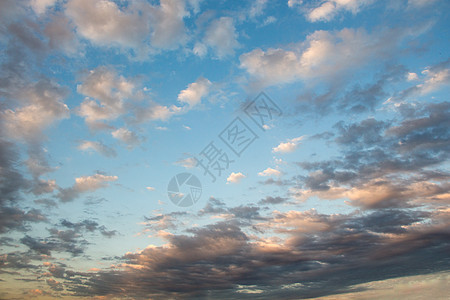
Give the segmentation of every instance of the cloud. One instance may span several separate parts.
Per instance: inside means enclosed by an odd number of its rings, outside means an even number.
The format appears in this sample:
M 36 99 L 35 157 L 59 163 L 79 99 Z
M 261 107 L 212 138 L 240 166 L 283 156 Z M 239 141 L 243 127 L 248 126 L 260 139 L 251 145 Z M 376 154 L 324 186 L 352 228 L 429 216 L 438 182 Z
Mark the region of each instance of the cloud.
M 299 80 L 313 80 L 317 78 L 324 80 L 334 80 L 345 75 L 351 70 L 362 68 L 375 58 L 382 59 L 391 55 L 400 41 L 413 34 L 409 31 L 400 29 L 368 33 L 363 29 L 350 29 L 346 28 L 339 31 L 328 31 L 320 30 L 308 35 L 304 42 L 291 46 L 291 49 L 271 48 L 265 51 L 257 48 L 240 56 L 240 67 L 246 70 L 253 80 L 258 84 L 263 86 L 287 83 Z M 350 57 L 348 53 L 354 53 Z
M 73 21 L 77 27 L 77 31 L 80 35 L 94 43 L 94 44 L 108 46 L 112 44 L 122 45 L 128 47 L 138 47 L 142 41 L 141 38 L 149 33 L 148 21 L 142 16 L 133 11 L 122 11 L 115 2 L 104 0 L 96 0 L 92 1 L 88 0 L 71 0 L 66 5 L 66 13 Z
M 19 139 L 23 139 L 29 142 L 38 142 L 42 137 L 43 131 L 55 122 L 69 117 L 69 108 L 61 101 L 66 97 L 67 91 L 52 81 L 44 79 L 29 85 L 23 89 L 18 93 L 17 97 L 26 103 L 24 106 L 14 109 L 8 109 L 0 112 L 3 125 L 6 131 L 11 138 Z
M 447 183 L 437 178 L 448 178 L 447 172 L 441 173 L 438 166 L 448 160 L 449 135 L 447 131 L 450 105 L 445 102 L 440 103 L 415 105 L 412 113 L 405 113 L 405 119 L 393 124 L 386 121 L 378 121 L 372 118 L 351 124 L 337 123 L 335 127 L 339 134 L 334 140 L 340 148 L 341 155 L 332 160 L 298 163 L 303 168 L 309 171 L 308 175 L 298 177 L 304 187 L 294 189 L 296 197 L 304 200 L 314 196 L 324 199 L 348 199 L 347 204 L 361 207 L 365 209 L 411 207 L 426 205 L 438 206 L 448 202 Z M 410 111 L 404 108 L 405 104 L 397 107 L 399 111 Z
M 207 295 L 216 298 L 241 299 L 243 289 L 260 290 L 266 298 L 294 298 L 300 295 L 306 298 L 315 298 L 346 292 L 355 292 L 352 285 L 386 279 L 385 274 L 390 274 L 389 278 L 399 278 L 423 271 L 428 274 L 446 270 L 445 257 L 446 251 L 434 245 L 445 243 L 447 237 L 442 223 L 436 213 L 411 210 L 391 210 L 365 214 L 320 214 L 314 210 L 304 211 L 273 212 L 268 218 L 249 218 L 256 222 L 252 228 L 264 234 L 262 238 L 246 232 L 232 220 L 189 229 L 187 234 L 174 234 L 161 230 L 158 236 L 167 242 L 161 246 L 151 245 L 140 251 L 125 253 L 117 269 L 94 272 L 84 282 L 86 289 L 77 290 L 76 295 L 92 296 L 123 295 L 134 297 L 156 297 L 162 293 L 171 297 L 202 297 Z M 163 221 L 165 216 L 155 216 L 154 221 Z M 173 290 L 174 283 L 184 288 Z M 212 201 L 221 208 L 226 209 L 225 205 Z M 142 284 L 151 278 L 152 285 Z M 163 228 L 171 223 L 166 219 Z M 192 275 L 186 279 L 186 272 Z M 252 211 L 248 208 L 239 211 Z M 254 216 L 254 213 L 241 215 Z
M 351 11 L 354 15 L 362 9 L 365 6 L 372 3 L 372 0 L 352 0 L 348 1 L 336 0 L 324 1 L 320 6 L 313 9 L 309 11 L 308 15 L 308 19 L 312 22 L 323 21 L 329 21 L 335 17 L 335 15 L 341 11 Z
M 91 149 L 107 157 L 115 157 L 117 154 L 115 150 L 105 145 L 101 142 L 95 141 L 90 141 L 84 140 L 79 143 L 78 148 L 79 149 L 84 151 L 88 151 Z
M 184 1 L 178 0 L 162 0 L 159 6 L 154 6 L 148 3 L 135 1 L 124 7 L 119 7 L 115 2 L 107 0 L 70 0 L 66 6 L 66 13 L 74 22 L 80 35 L 98 46 L 118 46 L 124 48 L 130 48 L 134 49 L 138 52 L 145 53 L 150 51 L 149 47 L 160 49 L 175 49 L 181 44 L 185 42 L 187 37 L 183 19 L 188 16 L 188 12 L 185 10 Z
M 145 188 L 149 191 L 153 191 L 156 189 L 153 187 L 149 187 L 151 186 Z
M 13 230 L 24 231 L 30 230 L 29 224 L 37 222 L 47 222 L 48 220 L 46 216 L 38 209 L 31 209 L 28 211 L 13 207 L 3 206 L 0 209 L 0 233 L 5 233 L 9 232 Z
M 190 14 L 185 10 L 184 1 L 180 0 L 162 0 L 160 3 L 160 7 L 156 10 L 153 24 L 154 28 L 152 35 L 152 45 L 158 48 L 173 49 L 184 43 L 187 39 L 185 26 L 184 23 L 183 18 Z
M 126 111 L 124 105 L 126 99 L 132 96 L 135 85 L 133 82 L 126 79 L 122 76 L 117 75 L 114 70 L 104 67 L 99 67 L 90 71 L 82 78 L 82 83 L 77 86 L 77 92 L 88 97 L 79 107 L 79 114 L 85 118 L 87 123 L 93 123 L 102 120 L 114 120 Z
M 354 14 L 358 13 L 361 9 L 367 6 L 373 2 L 373 0 L 329 0 L 325 1 L 318 1 L 312 4 L 308 8 L 306 4 L 300 8 L 306 13 L 307 19 L 311 22 L 316 22 L 321 21 L 326 22 L 330 21 L 336 17 L 340 12 L 350 11 Z M 303 4 L 303 1 L 295 0 L 288 0 L 288 6 L 292 8 Z
M 265 198 L 260 200 L 258 203 L 259 204 L 280 204 L 285 202 L 289 199 L 288 198 L 278 197 L 280 196 L 275 197 L 267 196 Z
M 258 176 L 280 176 L 281 174 L 281 172 L 275 169 L 268 167 L 270 168 L 268 168 L 263 171 L 258 173 Z
M 214 54 L 218 59 L 222 59 L 226 57 L 234 54 L 236 48 L 240 46 L 237 40 L 238 35 L 235 28 L 233 19 L 229 17 L 222 17 L 213 21 L 207 29 L 204 36 L 203 41 L 204 44 L 209 47 L 213 50 Z M 197 54 L 203 54 L 205 50 L 201 50 L 203 46 L 202 47 L 199 43 L 194 50 Z
M 182 159 L 175 162 L 175 164 L 179 165 L 188 169 L 191 169 L 197 166 L 197 160 L 193 157 L 187 157 L 189 158 Z
M 109 129 L 113 128 L 112 126 L 101 122 L 107 121 L 111 122 L 123 117 L 126 123 L 133 124 L 157 120 L 167 120 L 175 114 L 182 112 L 182 108 L 174 105 L 167 107 L 150 100 L 146 101 L 141 101 L 148 97 L 145 93 L 145 88 L 140 89 L 137 80 L 133 79 L 128 79 L 120 75 L 112 68 L 104 66 L 100 66 L 85 73 L 81 78 L 81 83 L 77 85 L 77 92 L 83 95 L 87 96 L 78 108 L 78 114 L 85 118 L 87 124 L 90 128 L 97 129 Z
M 91 176 L 85 176 L 79 177 L 75 179 L 75 183 L 72 187 L 66 188 L 60 188 L 58 195 L 56 197 L 62 202 L 67 202 L 71 201 L 80 196 L 80 194 L 94 191 L 98 189 L 106 187 L 108 184 L 108 182 L 114 182 L 119 178 L 116 176 L 112 176 L 100 174 L 96 174 Z
M 412 72 L 409 72 L 407 75 L 407 80 L 410 81 L 418 80 L 419 79 L 417 74 Z
M 246 177 L 245 175 L 240 172 L 236 173 L 232 172 L 227 179 L 227 184 L 232 183 L 239 183 L 242 179 Z
M 296 150 L 299 144 L 304 138 L 306 136 L 302 136 L 296 138 L 290 139 L 286 142 L 283 142 L 278 145 L 278 146 L 273 148 L 272 151 L 276 153 L 277 152 L 284 153 L 288 153 L 292 152 Z
M 124 143 L 130 148 L 132 148 L 140 144 L 141 143 L 141 139 L 133 132 L 125 128 L 119 128 L 111 133 L 114 138 L 119 140 Z
M 3 179 L 0 182 L 0 206 L 7 202 L 17 202 L 21 197 L 20 192 L 25 190 L 29 188 L 29 181 L 25 178 L 17 167 L 19 165 L 20 159 L 18 148 L 15 144 L 0 137 L 0 174 Z
M 263 15 L 264 11 L 267 7 L 268 0 L 258 0 L 253 2 L 250 8 L 249 15 L 250 18 L 254 18 Z
M 48 39 L 48 44 L 51 49 L 55 49 L 60 50 L 69 55 L 73 56 L 80 53 L 81 46 L 77 38 L 73 28 L 73 24 L 71 24 L 69 19 L 63 15 L 53 15 L 51 21 L 47 23 L 44 32 Z
M 45 13 L 47 9 L 55 4 L 57 0 L 30 0 L 30 6 L 32 7 L 36 14 L 41 14 Z
M 135 117 L 134 121 L 138 123 L 157 120 L 166 121 L 175 115 L 183 112 L 183 108 L 172 105 L 169 107 L 157 104 L 158 103 L 151 103 L 145 107 L 141 107 L 137 106 L 133 108 Z
M 423 70 L 421 74 L 425 75 L 423 79 L 419 79 L 417 75 L 414 77 L 414 81 L 419 80 L 422 82 L 407 88 L 396 93 L 385 102 L 385 104 L 394 103 L 399 103 L 409 99 L 413 97 L 418 97 L 426 95 L 433 92 L 437 91 L 442 88 L 450 85 L 450 59 L 447 59 Z M 410 78 L 408 74 L 408 81 Z
M 184 103 L 188 103 L 189 107 L 193 107 L 201 103 L 201 99 L 207 96 L 210 88 L 212 84 L 208 79 L 201 77 L 193 83 L 189 84 L 187 88 L 179 93 L 178 97 L 178 101 Z

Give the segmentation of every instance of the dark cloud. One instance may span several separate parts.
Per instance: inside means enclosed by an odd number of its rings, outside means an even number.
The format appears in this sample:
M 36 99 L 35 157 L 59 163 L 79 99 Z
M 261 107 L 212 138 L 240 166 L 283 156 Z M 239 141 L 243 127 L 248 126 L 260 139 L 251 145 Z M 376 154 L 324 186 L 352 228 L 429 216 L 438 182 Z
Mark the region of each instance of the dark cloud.
M 449 265 L 446 253 L 450 248 L 450 236 L 429 213 L 417 211 L 390 210 L 364 215 L 323 215 L 315 213 L 303 214 L 303 220 L 299 220 L 295 214 L 281 213 L 266 223 L 266 234 L 276 227 L 272 224 L 290 225 L 289 238 L 273 247 L 266 241 L 254 240 L 238 226 L 226 221 L 187 230 L 192 235 L 164 235 L 169 245 L 148 248 L 140 252 L 127 254 L 123 258 L 125 263 L 121 270 L 102 271 L 91 276 L 85 285 L 72 287 L 76 294 L 87 296 L 125 295 L 138 298 L 149 297 L 161 299 L 167 296 L 185 298 L 209 297 L 233 299 L 252 298 L 271 298 L 298 299 L 323 296 L 351 290 L 352 285 L 377 280 L 415 274 L 435 272 L 447 269 Z M 242 288 L 261 290 L 262 294 L 244 294 Z M 413 225 L 431 219 L 431 225 Z M 304 226 L 311 226 L 306 231 Z
M 449 174 L 440 167 L 448 161 L 450 146 L 450 135 L 448 130 L 450 117 L 450 104 L 446 102 L 417 105 L 413 114 L 408 112 L 404 114 L 405 118 L 397 121 L 379 121 L 373 118 L 354 123 L 348 124 L 342 121 L 334 125 L 338 133 L 334 141 L 338 146 L 341 152 L 335 159 L 320 161 L 305 161 L 297 164 L 309 173 L 297 176 L 301 185 L 309 191 L 310 195 L 316 195 L 323 198 L 350 198 L 349 203 L 366 208 L 408 207 L 428 203 L 438 205 L 445 202 L 448 186 L 443 180 Z M 436 177 L 444 178 L 438 183 L 430 182 Z M 399 110 L 405 111 L 403 107 Z
M 280 204 L 285 202 L 289 199 L 288 198 L 278 197 L 280 196 L 274 197 L 268 196 L 263 199 L 262 199 L 257 203 L 260 204 Z
M 5 233 L 13 230 L 26 231 L 30 229 L 28 226 L 30 223 L 37 222 L 47 222 L 47 217 L 39 210 L 35 209 L 31 209 L 28 211 L 24 211 L 18 208 L 4 206 L 0 208 L 0 233 Z

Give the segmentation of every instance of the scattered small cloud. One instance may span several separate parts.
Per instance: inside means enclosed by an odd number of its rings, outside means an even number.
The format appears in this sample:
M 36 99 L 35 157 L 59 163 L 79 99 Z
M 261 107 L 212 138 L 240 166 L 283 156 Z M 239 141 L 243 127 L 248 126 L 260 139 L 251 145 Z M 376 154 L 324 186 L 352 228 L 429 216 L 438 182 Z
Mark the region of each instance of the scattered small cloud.
M 281 174 L 281 172 L 280 171 L 269 167 L 270 168 L 268 168 L 263 171 L 258 173 L 258 176 L 264 176 L 262 177 L 271 176 L 280 176 Z
M 239 183 L 242 179 L 246 177 L 245 175 L 240 172 L 236 173 L 232 172 L 227 179 L 227 184 L 232 183 Z
M 302 136 L 300 137 L 294 138 L 287 141 L 288 142 L 283 142 L 278 145 L 278 146 L 273 148 L 272 151 L 275 153 L 279 152 L 280 153 L 288 153 L 292 152 L 296 150 L 299 144 L 305 137 L 306 136 Z

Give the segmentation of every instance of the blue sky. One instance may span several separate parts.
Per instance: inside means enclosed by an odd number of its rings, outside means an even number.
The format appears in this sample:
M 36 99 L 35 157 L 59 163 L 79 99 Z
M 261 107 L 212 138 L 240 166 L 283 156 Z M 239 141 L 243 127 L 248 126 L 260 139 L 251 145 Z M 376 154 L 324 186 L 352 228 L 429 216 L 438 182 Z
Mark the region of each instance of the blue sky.
M 0 2 L 0 252 L 0 293 L 4 299 L 92 298 L 97 299 L 128 298 L 307 299 L 365 299 L 426 297 L 443 298 L 448 294 L 449 208 L 449 89 L 450 77 L 448 1 L 438 0 L 375 1 L 371 0 L 272 1 L 132 0 L 8 0 Z M 192 196 L 187 182 L 176 197 L 194 197 L 195 203 L 183 207 L 172 202 L 167 190 L 170 180 L 183 172 L 194 176 L 201 184 L 201 197 Z M 241 152 L 231 150 L 233 129 L 239 142 L 249 141 Z M 216 154 L 209 167 L 215 181 L 197 162 L 207 163 L 205 153 Z M 264 114 L 260 125 L 251 118 L 255 105 Z M 263 104 L 271 106 L 270 116 Z M 410 285 L 423 287 L 416 291 Z

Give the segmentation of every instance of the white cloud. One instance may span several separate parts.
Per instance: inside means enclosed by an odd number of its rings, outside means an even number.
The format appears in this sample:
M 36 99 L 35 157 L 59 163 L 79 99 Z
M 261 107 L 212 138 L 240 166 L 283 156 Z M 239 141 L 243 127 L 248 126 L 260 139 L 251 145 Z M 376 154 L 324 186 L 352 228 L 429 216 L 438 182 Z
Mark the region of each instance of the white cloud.
M 245 175 L 244 175 L 240 172 L 236 173 L 232 172 L 227 179 L 227 184 L 232 183 L 239 183 L 242 179 L 246 177 Z
M 193 49 L 193 53 L 198 56 L 201 57 L 205 56 L 207 53 L 207 46 L 204 44 L 200 42 L 196 42 Z
M 116 176 L 111 176 L 100 174 L 94 174 L 96 175 L 88 176 L 84 176 L 76 178 L 74 187 L 76 190 L 80 192 L 93 191 L 106 186 L 108 182 L 112 182 L 117 180 L 119 178 Z
M 317 31 L 307 36 L 306 41 L 293 46 L 290 50 L 269 48 L 267 51 L 257 48 L 240 56 L 240 67 L 246 70 L 254 81 L 264 86 L 291 82 L 302 79 L 314 79 L 331 80 L 345 75 L 355 68 L 359 68 L 369 63 L 372 58 L 383 57 L 392 52 L 395 46 L 405 33 L 395 31 L 376 33 L 370 35 L 363 29 L 344 29 L 336 32 Z
M 269 49 L 265 52 L 259 48 L 247 53 L 245 53 L 240 56 L 241 68 L 243 68 L 258 81 L 265 85 L 287 82 L 297 79 L 301 73 L 301 66 L 300 66 L 298 54 L 292 51 L 286 51 L 282 49 Z
M 192 168 L 196 167 L 197 163 L 197 161 L 196 159 L 192 157 L 187 157 L 189 158 L 179 160 L 175 162 L 175 164 L 180 165 L 188 169 L 192 169 Z
M 37 15 L 42 14 L 47 10 L 47 9 L 55 4 L 57 0 L 30 0 L 30 5 Z
M 302 139 L 304 139 L 305 136 L 301 136 L 293 139 L 288 140 L 287 142 L 283 142 L 278 145 L 277 147 L 273 148 L 273 152 L 287 153 L 292 152 L 297 149 L 298 145 Z
M 273 23 L 277 21 L 277 18 L 273 16 L 268 16 L 264 21 L 262 25 L 263 26 L 265 26 Z
M 153 191 L 156 189 L 153 187 L 149 187 L 151 186 L 145 188 L 149 191 Z
M 258 176 L 264 176 L 262 177 L 269 176 L 280 176 L 281 174 L 281 172 L 280 171 L 269 167 L 270 168 L 268 168 L 263 171 L 258 173 Z
M 149 27 L 148 22 L 144 16 L 139 16 L 139 14 L 132 11 L 122 11 L 113 1 L 105 0 L 70 0 L 67 4 L 66 14 L 72 19 L 77 27 L 77 32 L 85 38 L 98 45 L 110 46 L 112 44 L 130 47 L 139 47 L 143 37 L 148 35 Z
M 444 85 L 449 85 L 450 83 L 450 69 L 443 69 L 441 70 L 432 71 L 426 70 L 426 73 L 425 71 L 426 77 L 424 83 L 417 85 L 417 88 L 419 88 L 422 94 L 426 94 L 434 91 Z
M 178 100 L 183 103 L 187 103 L 191 107 L 193 107 L 200 103 L 202 98 L 208 95 L 211 86 L 211 82 L 206 78 L 200 77 L 193 83 L 189 84 L 186 89 L 181 91 L 178 96 Z
M 329 21 L 333 19 L 338 13 L 348 11 L 354 14 L 358 13 L 361 9 L 367 6 L 373 2 L 373 0 L 329 0 L 323 1 L 315 2 L 320 5 L 307 9 L 302 6 L 302 10 L 306 12 L 306 15 L 309 21 L 313 22 L 324 21 Z M 299 0 L 288 0 L 288 6 L 291 7 L 300 6 L 304 2 Z
M 66 188 L 60 188 L 57 196 L 61 202 L 68 202 L 73 200 L 80 196 L 80 194 L 97 190 L 101 188 L 107 187 L 109 182 L 114 182 L 119 178 L 116 176 L 111 176 L 100 174 L 96 174 L 91 176 L 85 176 L 79 177 L 75 179 L 75 183 L 72 187 Z
M 159 6 L 152 6 L 150 3 L 138 1 L 130 2 L 126 8 L 120 8 L 115 2 L 108 0 L 70 0 L 67 4 L 66 14 L 72 19 L 77 27 L 77 32 L 82 36 L 97 45 L 104 46 L 117 46 L 141 50 L 146 48 L 150 45 L 155 48 L 168 49 L 176 48 L 186 40 L 185 28 L 183 18 L 187 16 L 183 0 L 161 0 Z
M 148 99 L 143 105 L 140 104 L 142 100 L 148 97 L 145 92 L 149 89 L 138 89 L 135 80 L 126 78 L 120 75 L 114 70 L 105 66 L 101 66 L 88 72 L 82 79 L 82 83 L 77 86 L 78 93 L 87 96 L 78 109 L 78 114 L 85 118 L 87 124 L 92 128 L 106 128 L 111 129 L 111 126 L 101 123 L 101 121 L 112 121 L 117 119 L 126 115 L 132 115 L 125 121 L 132 123 L 140 123 L 148 121 L 161 120 L 165 121 L 175 114 L 183 112 L 181 108 L 174 105 L 169 107 L 161 105 Z
M 133 82 L 126 79 L 122 76 L 117 75 L 115 71 L 102 66 L 90 71 L 83 79 L 83 82 L 77 86 L 77 92 L 89 97 L 84 100 L 79 108 L 79 114 L 86 119 L 87 124 L 92 124 L 101 120 L 113 120 L 117 118 L 126 111 L 124 105 L 125 99 L 126 99 L 132 96 L 135 86 Z
M 249 15 L 250 18 L 254 18 L 259 16 L 262 15 L 267 5 L 268 0 L 255 0 L 257 1 L 252 1 L 252 4 L 250 8 Z
M 298 5 L 300 5 L 304 2 L 301 0 L 288 0 L 288 7 L 292 7 L 291 8 Z
M 40 139 L 44 130 L 55 122 L 69 117 L 69 108 L 62 101 L 66 94 L 65 90 L 56 84 L 46 80 L 41 80 L 18 91 L 16 96 L 24 101 L 25 105 L 14 110 L 9 109 L 0 112 L 1 120 L 5 127 L 8 135 L 13 138 L 21 138 L 27 141 L 36 141 Z
M 107 146 L 100 142 L 93 141 L 89 141 L 85 140 L 86 141 L 81 141 L 79 145 L 78 144 L 78 149 L 85 151 L 93 150 L 103 155 L 108 157 L 112 157 L 116 156 L 116 154 L 115 150 Z
M 222 17 L 219 19 L 214 20 L 206 31 L 205 36 L 203 40 L 205 45 L 206 45 L 213 49 L 216 57 L 220 59 L 230 55 L 234 55 L 234 51 L 239 45 L 237 39 L 237 35 L 233 20 L 232 18 L 228 17 Z
M 114 138 L 119 140 L 124 143 L 130 148 L 132 148 L 141 143 L 141 139 L 133 132 L 125 128 L 119 128 L 111 133 Z
M 154 30 L 152 34 L 152 45 L 159 48 L 174 49 L 180 44 L 184 43 L 187 37 L 185 33 L 185 28 L 183 18 L 188 15 L 187 11 L 185 10 L 184 1 L 180 0 L 162 0 L 160 3 L 160 7 L 156 10 L 155 17 L 155 21 L 153 22 Z
M 418 75 L 415 73 L 411 73 L 411 72 L 407 74 L 407 80 L 410 81 L 418 80 Z
M 134 111 L 136 120 L 139 123 L 149 121 L 153 121 L 157 120 L 166 121 L 172 117 L 173 115 L 178 114 L 182 112 L 182 108 L 172 105 L 170 107 L 164 106 L 154 103 L 153 103 L 146 107 L 135 107 Z

